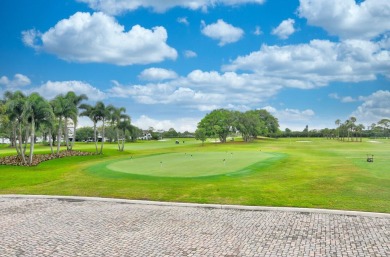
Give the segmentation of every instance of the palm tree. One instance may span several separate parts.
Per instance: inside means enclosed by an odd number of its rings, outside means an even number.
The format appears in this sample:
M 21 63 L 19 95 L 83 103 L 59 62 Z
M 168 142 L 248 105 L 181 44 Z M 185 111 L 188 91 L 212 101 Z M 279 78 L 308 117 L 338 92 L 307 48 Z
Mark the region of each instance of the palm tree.
M 24 107 L 23 114 L 24 118 L 27 120 L 31 127 L 30 134 L 30 146 L 29 165 L 31 165 L 33 161 L 33 157 L 35 140 L 35 131 L 37 126 L 38 128 L 40 124 L 45 121 L 50 122 L 53 120 L 54 114 L 52 110 L 51 105 L 42 97 L 37 93 L 32 93 L 26 100 Z
M 347 131 L 347 136 L 349 142 L 350 136 L 350 132 L 351 122 L 350 120 L 346 120 L 344 123 L 345 128 Z
M 66 121 L 66 118 L 71 117 L 75 118 L 77 115 L 77 107 L 68 99 L 63 95 L 61 94 L 57 96 L 51 101 L 51 104 L 53 108 L 54 115 L 58 118 L 58 125 L 57 146 L 57 154 L 59 154 L 62 135 L 62 122 L 64 118 Z M 65 127 L 67 131 L 67 127 L 67 126 L 65 123 Z M 66 134 L 68 132 L 66 131 L 65 131 Z
M 96 106 L 87 105 L 89 104 L 84 104 L 80 105 L 80 109 L 83 109 L 84 111 L 80 113 L 80 116 L 86 116 L 90 118 L 93 121 L 94 125 L 94 139 L 95 143 L 96 153 L 102 154 L 104 142 L 105 125 L 105 121 L 110 118 L 110 110 L 114 107 L 110 105 L 106 107 L 104 103 L 102 101 L 98 101 L 95 105 Z M 98 152 L 97 139 L 97 123 L 102 120 L 102 140 L 100 152 Z
M 119 151 L 123 151 L 124 145 L 124 141 L 125 133 L 127 126 L 126 120 L 130 119 L 130 117 L 123 113 L 127 110 L 123 107 L 119 108 L 111 107 L 110 111 L 112 112 L 110 113 L 111 119 L 111 124 L 115 129 L 117 137 L 118 149 Z M 120 144 L 119 128 L 123 131 L 122 139 L 122 147 Z
M 351 137 L 351 141 L 353 141 L 353 132 L 354 132 L 356 128 L 355 121 L 356 123 L 356 118 L 352 116 L 351 118 L 350 116 L 350 128 L 352 133 Z M 356 141 L 357 141 L 357 137 L 355 132 Z
M 120 129 L 122 130 L 122 134 L 123 138 L 122 139 L 122 144 L 119 150 L 122 151 L 124 150 L 125 140 L 126 131 L 131 131 L 131 121 L 130 116 L 126 115 L 126 117 L 122 119 L 118 125 L 118 129 Z
M 67 150 L 72 150 L 76 137 L 76 133 L 78 113 L 78 109 L 80 105 L 83 100 L 88 100 L 88 98 L 85 94 L 77 95 L 72 91 L 69 91 L 65 96 L 65 97 L 69 102 L 73 104 L 76 111 L 75 115 L 72 117 L 66 117 L 65 119 L 66 128 L 67 126 L 67 118 L 71 118 L 73 121 L 73 139 L 70 145 L 69 147 L 69 140 L 67 127 L 66 130 L 66 134 Z
M 95 115 L 95 111 L 93 106 L 86 104 L 81 104 L 80 107 L 80 109 L 84 110 L 78 115 L 88 117 L 93 121 L 94 137 L 95 146 L 96 150 L 96 153 L 98 153 L 97 142 L 97 122 L 99 121 L 99 117 Z
M 375 138 L 376 138 L 375 131 L 376 127 L 376 123 L 372 123 L 371 126 L 371 132 L 374 137 Z
M 339 126 L 337 128 L 337 138 L 339 139 L 340 134 L 340 130 L 339 132 L 340 128 L 341 121 L 342 120 L 338 119 L 335 121 L 335 125 Z
M 366 127 L 362 124 L 360 124 L 356 126 L 357 133 L 358 131 L 360 134 L 360 142 L 362 142 L 362 133 L 365 128 Z
M 23 115 L 24 106 L 26 101 L 26 96 L 20 91 L 15 91 L 14 93 L 7 91 L 4 96 L 6 103 L 6 113 L 9 119 L 13 124 L 13 132 L 14 140 L 19 142 L 15 144 L 16 148 L 17 154 L 22 157 L 23 164 L 26 164 L 25 151 L 25 146 L 23 149 L 23 136 L 22 138 L 24 124 Z

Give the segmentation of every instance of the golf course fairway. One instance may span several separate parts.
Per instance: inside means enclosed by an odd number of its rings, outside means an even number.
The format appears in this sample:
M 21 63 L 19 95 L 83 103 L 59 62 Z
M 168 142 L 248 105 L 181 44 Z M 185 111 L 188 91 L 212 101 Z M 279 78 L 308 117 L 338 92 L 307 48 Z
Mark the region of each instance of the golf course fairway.
M 128 158 L 107 164 L 107 169 L 113 171 L 141 175 L 164 177 L 192 177 L 215 176 L 215 175 L 250 172 L 251 168 L 254 164 L 263 162 L 275 156 L 275 154 L 262 152 L 248 151 L 230 152 L 211 152 L 181 153 L 170 153 L 147 156 L 139 158 L 133 158 L 132 156 Z

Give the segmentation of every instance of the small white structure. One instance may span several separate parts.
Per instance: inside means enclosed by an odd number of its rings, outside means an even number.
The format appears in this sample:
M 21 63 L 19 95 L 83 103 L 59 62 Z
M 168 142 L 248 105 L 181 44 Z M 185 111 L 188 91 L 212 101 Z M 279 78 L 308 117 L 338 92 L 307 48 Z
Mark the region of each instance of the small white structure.
M 0 138 L 0 144 L 10 144 L 10 140 L 7 138 Z
M 140 140 L 151 140 L 152 138 L 151 132 L 150 134 L 148 131 L 143 131 L 143 135 L 140 137 L 137 138 Z

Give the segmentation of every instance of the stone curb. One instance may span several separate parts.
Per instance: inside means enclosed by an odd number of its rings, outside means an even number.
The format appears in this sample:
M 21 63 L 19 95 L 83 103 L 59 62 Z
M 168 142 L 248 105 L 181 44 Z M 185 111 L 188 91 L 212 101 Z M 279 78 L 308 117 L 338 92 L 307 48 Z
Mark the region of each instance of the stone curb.
M 390 220 L 390 214 L 386 213 L 365 212 L 357 211 L 350 211 L 336 210 L 326 209 L 306 208 L 284 207 L 251 206 L 237 205 L 206 204 L 189 203 L 171 202 L 150 201 L 140 200 L 133 200 L 110 198 L 92 197 L 70 196 L 44 195 L 25 195 L 7 194 L 5 195 L 0 195 L 0 199 L 3 198 L 14 198 L 37 199 L 64 199 L 84 201 L 96 201 L 107 202 L 122 203 L 144 205 L 164 206 L 181 207 L 202 208 L 223 209 L 234 210 L 257 211 L 271 211 L 296 212 L 326 214 L 356 216 L 368 217 L 389 218 Z

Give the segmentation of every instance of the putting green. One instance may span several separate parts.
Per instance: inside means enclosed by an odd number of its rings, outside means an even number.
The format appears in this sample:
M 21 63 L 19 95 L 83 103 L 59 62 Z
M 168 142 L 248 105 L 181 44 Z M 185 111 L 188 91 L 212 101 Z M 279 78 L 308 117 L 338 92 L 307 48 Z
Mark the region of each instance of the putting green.
M 163 177 L 196 177 L 209 176 L 233 173 L 247 171 L 251 171 L 249 167 L 256 163 L 263 162 L 275 156 L 274 154 L 270 153 L 250 151 L 241 151 L 239 152 L 218 152 L 170 153 L 139 158 L 128 157 L 130 158 L 107 164 L 106 168 L 113 171 L 132 174 Z

